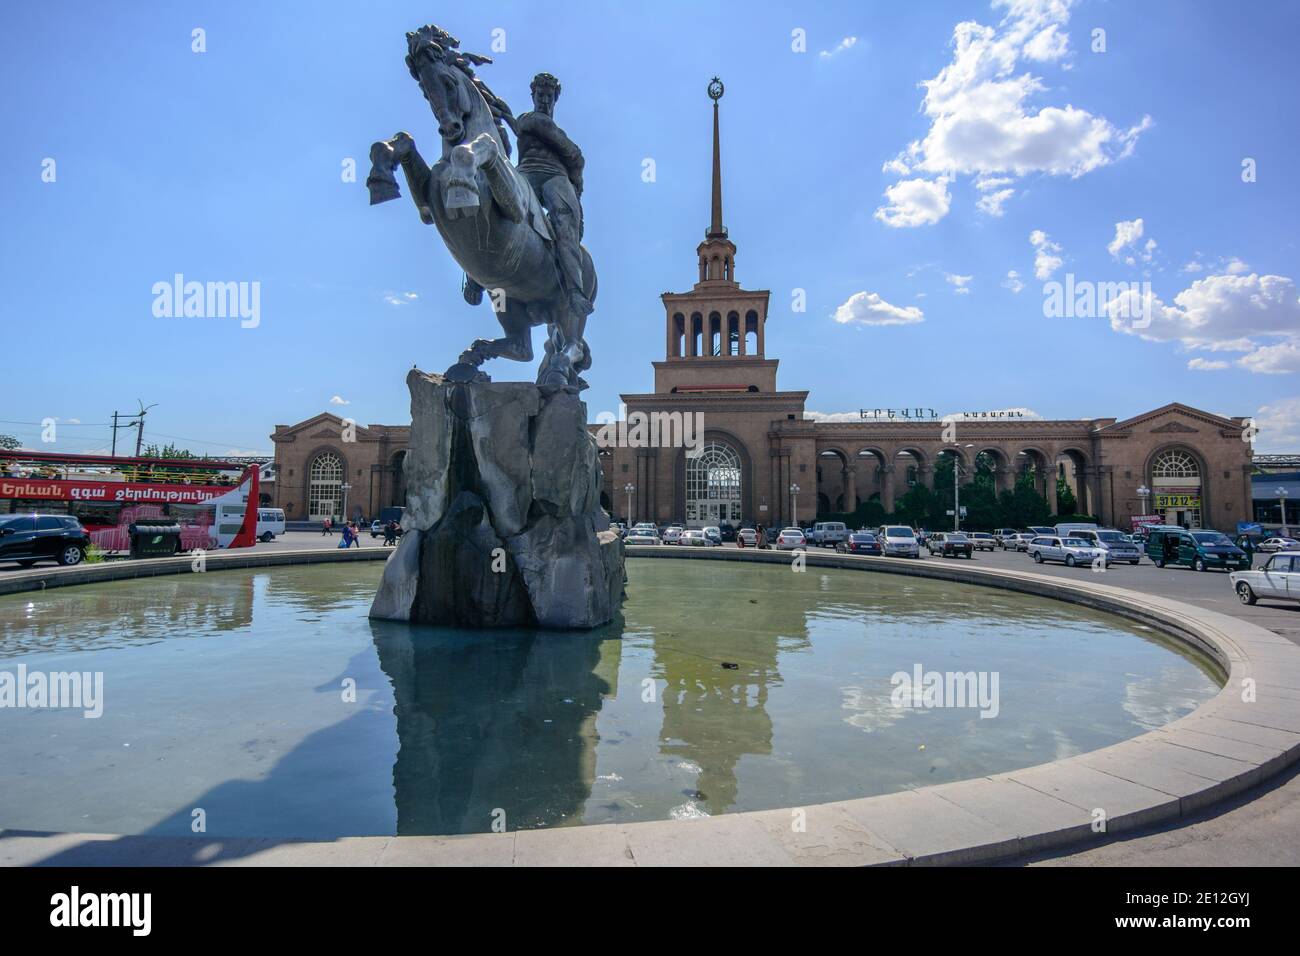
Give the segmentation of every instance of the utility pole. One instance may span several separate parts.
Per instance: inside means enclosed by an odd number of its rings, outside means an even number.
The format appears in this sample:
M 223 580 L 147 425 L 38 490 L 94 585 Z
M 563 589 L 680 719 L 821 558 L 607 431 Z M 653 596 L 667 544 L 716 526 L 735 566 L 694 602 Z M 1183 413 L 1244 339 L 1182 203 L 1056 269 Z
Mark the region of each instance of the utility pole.
M 137 418 L 137 439 L 135 456 L 139 457 L 141 453 L 144 417 L 150 409 L 157 406 L 157 402 L 147 407 L 143 406 L 142 400 L 137 399 L 140 409 Z

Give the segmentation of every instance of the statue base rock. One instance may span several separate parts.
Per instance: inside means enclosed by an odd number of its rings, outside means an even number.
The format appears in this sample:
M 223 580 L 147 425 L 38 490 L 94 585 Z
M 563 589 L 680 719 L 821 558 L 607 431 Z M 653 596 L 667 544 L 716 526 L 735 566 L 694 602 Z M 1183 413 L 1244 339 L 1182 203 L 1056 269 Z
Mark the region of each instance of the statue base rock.
M 400 543 L 385 565 L 383 580 L 369 613 L 374 618 L 468 627 L 592 628 L 612 620 L 621 605 L 624 582 L 624 548 L 599 502 L 602 475 L 595 442 L 586 427 L 586 405 L 569 391 L 548 391 L 526 383 L 458 383 L 414 370 L 407 375 L 412 411 L 411 441 L 405 459 L 406 509 Z

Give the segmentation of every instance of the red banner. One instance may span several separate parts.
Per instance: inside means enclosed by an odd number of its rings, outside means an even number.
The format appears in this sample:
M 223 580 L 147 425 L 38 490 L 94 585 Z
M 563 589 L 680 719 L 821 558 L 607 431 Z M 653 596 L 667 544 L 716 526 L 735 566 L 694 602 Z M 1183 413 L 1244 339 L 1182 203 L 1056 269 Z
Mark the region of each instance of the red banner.
M 234 490 L 233 486 L 69 480 L 59 479 L 28 479 L 0 478 L 0 499 L 21 499 L 75 501 L 116 504 L 141 503 L 174 504 L 203 504 Z

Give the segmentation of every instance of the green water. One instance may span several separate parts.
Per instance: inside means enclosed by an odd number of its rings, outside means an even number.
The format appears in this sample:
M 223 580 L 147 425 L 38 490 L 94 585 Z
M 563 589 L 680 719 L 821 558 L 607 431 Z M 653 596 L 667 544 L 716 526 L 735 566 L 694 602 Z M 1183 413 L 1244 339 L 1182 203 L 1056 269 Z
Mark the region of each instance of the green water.
M 364 564 L 219 572 L 72 588 L 0 598 L 0 670 L 102 672 L 103 716 L 86 720 L 81 710 L 0 708 L 0 828 L 190 835 L 199 809 L 208 835 L 325 838 L 343 835 L 487 832 L 499 818 L 507 829 L 689 817 L 815 803 L 955 780 L 1042 763 L 1135 736 L 1184 715 L 1217 692 L 1218 680 L 1209 665 L 1141 626 L 1065 604 L 993 590 L 881 574 L 647 559 L 629 561 L 629 594 L 622 619 L 595 632 L 461 631 L 372 622 L 365 617 L 382 567 Z M 985 718 L 978 707 L 898 707 L 891 699 L 891 674 L 922 670 L 997 673 L 997 714 Z

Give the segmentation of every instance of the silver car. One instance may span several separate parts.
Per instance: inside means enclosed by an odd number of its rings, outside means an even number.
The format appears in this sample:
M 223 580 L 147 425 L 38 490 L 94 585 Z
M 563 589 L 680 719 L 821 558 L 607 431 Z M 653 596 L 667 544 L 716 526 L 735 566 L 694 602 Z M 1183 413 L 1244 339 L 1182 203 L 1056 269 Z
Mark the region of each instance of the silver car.
M 912 528 L 905 526 L 893 526 L 887 525 L 881 527 L 877 535 L 881 542 L 884 556 L 895 556 L 921 558 L 920 546 Z
M 1022 532 L 1003 537 L 1003 549 L 1020 552 L 1027 551 L 1029 543 L 1035 539 L 1037 535 Z
M 1063 538 L 1052 536 L 1038 536 L 1028 545 L 1028 552 L 1035 562 L 1040 564 L 1046 561 L 1060 561 L 1070 568 L 1083 564 L 1091 566 L 1100 561 L 1103 565 L 1107 564 L 1107 553 L 1105 549 L 1092 546 L 1086 540 L 1071 537 Z
M 1084 540 L 1093 546 L 1106 550 L 1108 555 L 1108 563 L 1126 562 L 1136 566 L 1140 563 L 1141 551 L 1136 542 L 1128 535 L 1116 529 L 1103 528 L 1094 530 L 1079 530 L 1071 532 L 1070 536 Z
M 1261 569 L 1230 572 L 1229 579 L 1241 602 L 1247 605 L 1254 605 L 1259 598 L 1300 601 L 1300 551 L 1293 550 L 1274 554 Z
M 975 532 L 966 534 L 976 550 L 983 550 L 994 551 L 997 545 L 997 541 L 993 534 L 986 533 Z

